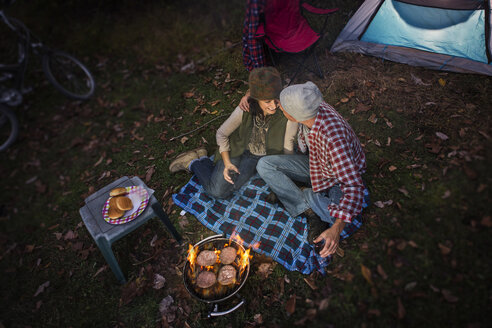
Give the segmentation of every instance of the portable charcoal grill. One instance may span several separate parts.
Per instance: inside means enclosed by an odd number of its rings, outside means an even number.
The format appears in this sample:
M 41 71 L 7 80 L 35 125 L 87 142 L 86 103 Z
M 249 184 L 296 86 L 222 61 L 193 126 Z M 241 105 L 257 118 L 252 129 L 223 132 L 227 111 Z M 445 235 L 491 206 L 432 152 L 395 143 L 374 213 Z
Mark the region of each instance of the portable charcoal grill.
M 183 278 L 185 287 L 190 294 L 196 299 L 211 305 L 211 309 L 208 314 L 209 318 L 228 314 L 234 311 L 244 304 L 245 300 L 239 295 L 239 291 L 245 283 L 249 274 L 250 265 L 248 261 L 241 275 L 239 256 L 238 255 L 232 264 L 236 270 L 236 283 L 227 286 L 223 286 L 217 282 L 209 288 L 201 288 L 196 285 L 196 279 L 199 273 L 207 269 L 195 264 L 195 270 L 191 270 L 191 265 L 189 260 L 186 261 L 183 271 Z M 209 250 L 222 249 L 226 245 L 231 246 L 239 250 L 242 255 L 245 251 L 244 247 L 239 243 L 234 240 L 230 240 L 221 235 L 215 235 L 202 240 L 192 247 L 197 249 L 197 254 L 204 250 Z M 219 304 L 231 299 L 234 295 L 239 298 L 239 302 L 230 309 L 223 311 L 219 311 Z M 218 272 L 222 264 L 216 263 L 211 271 Z

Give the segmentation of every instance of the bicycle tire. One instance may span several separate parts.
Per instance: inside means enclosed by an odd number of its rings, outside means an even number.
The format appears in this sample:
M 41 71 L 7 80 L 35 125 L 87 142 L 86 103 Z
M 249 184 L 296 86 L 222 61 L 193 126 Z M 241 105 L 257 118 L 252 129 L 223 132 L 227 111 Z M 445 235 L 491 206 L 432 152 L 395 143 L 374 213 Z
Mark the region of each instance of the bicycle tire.
M 77 59 L 71 55 L 61 51 L 51 51 L 44 54 L 42 58 L 42 67 L 48 79 L 59 92 L 70 98 L 80 100 L 87 100 L 93 95 L 95 88 L 95 81 L 90 71 Z
M 16 116 L 13 111 L 3 105 L 0 104 L 0 128 L 1 134 L 0 132 L 1 137 L 0 142 L 0 152 L 4 151 L 12 145 L 18 137 L 19 127 L 18 121 Z M 3 133 L 5 135 L 5 141 Z

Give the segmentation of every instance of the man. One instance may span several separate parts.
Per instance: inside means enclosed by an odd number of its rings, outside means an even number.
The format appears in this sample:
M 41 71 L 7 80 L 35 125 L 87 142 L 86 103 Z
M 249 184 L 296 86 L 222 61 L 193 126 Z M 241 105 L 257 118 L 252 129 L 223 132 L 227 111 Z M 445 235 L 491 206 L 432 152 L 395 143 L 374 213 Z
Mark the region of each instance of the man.
M 359 141 L 351 127 L 335 109 L 323 101 L 322 94 L 316 85 L 311 82 L 303 84 L 293 85 L 286 88 L 280 93 L 280 107 L 287 119 L 300 123 L 298 139 L 300 150 L 304 153 L 308 150 L 308 155 L 301 154 L 264 156 L 258 163 L 257 171 L 292 216 L 303 216 L 307 218 L 308 226 L 308 241 L 322 247 L 319 256 L 326 257 L 336 252 L 341 232 L 346 224 L 361 212 L 365 189 L 361 175 L 366 169 L 365 155 Z M 312 188 L 300 189 L 294 181 L 311 184 Z

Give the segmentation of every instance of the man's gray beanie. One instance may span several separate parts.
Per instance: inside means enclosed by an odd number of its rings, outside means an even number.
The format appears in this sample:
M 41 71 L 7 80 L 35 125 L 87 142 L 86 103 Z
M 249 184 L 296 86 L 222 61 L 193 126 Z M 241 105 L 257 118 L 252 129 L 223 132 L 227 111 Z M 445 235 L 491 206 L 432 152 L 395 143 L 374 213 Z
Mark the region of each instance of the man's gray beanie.
M 310 81 L 303 84 L 292 85 L 286 88 L 280 93 L 280 102 L 284 110 L 296 120 L 299 122 L 305 121 L 314 117 L 317 115 L 319 106 L 323 100 L 323 97 L 320 91 L 316 85 Z

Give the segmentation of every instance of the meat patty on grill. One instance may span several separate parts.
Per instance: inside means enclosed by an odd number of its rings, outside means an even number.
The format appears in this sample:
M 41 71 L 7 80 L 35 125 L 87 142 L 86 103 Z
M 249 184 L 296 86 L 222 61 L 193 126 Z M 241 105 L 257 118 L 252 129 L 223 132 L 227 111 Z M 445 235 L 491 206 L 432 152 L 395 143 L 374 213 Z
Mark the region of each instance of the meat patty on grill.
M 219 271 L 217 281 L 222 285 L 228 285 L 234 283 L 236 280 L 236 269 L 231 265 L 224 265 Z
M 236 248 L 232 247 L 225 247 L 225 248 L 221 250 L 219 257 L 221 263 L 226 265 L 229 264 L 233 263 L 236 257 L 237 252 Z
M 210 266 L 215 264 L 217 259 L 217 256 L 215 252 L 213 251 L 208 250 L 204 250 L 199 253 L 197 257 L 197 261 L 198 265 L 203 266 Z
M 216 280 L 216 277 L 214 273 L 209 271 L 204 271 L 200 273 L 197 278 L 197 283 L 198 287 L 202 288 L 206 288 L 210 287 L 215 284 Z

